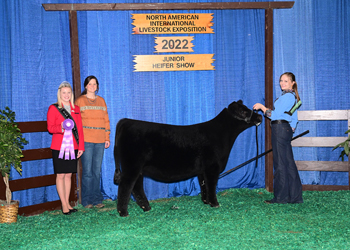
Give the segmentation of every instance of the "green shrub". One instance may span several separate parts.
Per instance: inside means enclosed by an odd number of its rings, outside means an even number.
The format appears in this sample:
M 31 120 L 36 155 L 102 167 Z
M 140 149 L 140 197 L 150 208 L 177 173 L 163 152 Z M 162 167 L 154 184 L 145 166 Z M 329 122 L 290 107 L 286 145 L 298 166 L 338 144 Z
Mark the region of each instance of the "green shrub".
M 9 107 L 6 107 L 5 110 L 0 110 L 0 171 L 6 185 L 6 198 L 8 205 L 11 201 L 12 196 L 8 184 L 11 168 L 15 168 L 18 173 L 22 175 L 22 170 L 21 157 L 23 157 L 22 152 L 23 145 L 28 143 L 28 141 L 22 137 L 22 134 L 15 121 L 15 112 L 11 111 Z

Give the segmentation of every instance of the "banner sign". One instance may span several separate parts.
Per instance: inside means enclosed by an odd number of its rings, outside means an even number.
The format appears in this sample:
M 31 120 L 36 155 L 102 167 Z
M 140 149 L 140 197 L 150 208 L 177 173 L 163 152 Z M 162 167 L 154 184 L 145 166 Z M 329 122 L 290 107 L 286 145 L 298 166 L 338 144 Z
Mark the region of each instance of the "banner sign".
M 134 55 L 134 60 L 135 64 L 134 67 L 134 71 L 185 71 L 208 70 L 215 70 L 212 64 L 214 62 L 213 58 L 214 54 L 185 54 L 183 55 Z
M 185 34 L 192 33 L 190 34 L 199 33 L 214 33 L 212 28 L 213 24 L 212 22 L 213 17 L 213 13 L 189 13 L 161 14 L 132 14 L 133 24 L 135 26 L 132 34 L 168 34 L 185 33 Z
M 164 37 L 155 37 L 155 43 L 157 44 L 155 47 L 155 52 L 153 53 L 166 52 L 194 52 L 192 48 L 194 46 L 192 42 L 190 41 L 194 40 L 194 36 L 179 36 L 173 37 L 168 36 Z

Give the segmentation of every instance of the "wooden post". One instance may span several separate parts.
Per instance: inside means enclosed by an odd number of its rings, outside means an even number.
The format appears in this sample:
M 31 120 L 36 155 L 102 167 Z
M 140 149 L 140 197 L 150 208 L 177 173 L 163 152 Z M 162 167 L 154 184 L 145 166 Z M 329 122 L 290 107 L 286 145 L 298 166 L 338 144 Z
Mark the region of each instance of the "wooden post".
M 80 66 L 79 55 L 79 48 L 78 33 L 77 12 L 75 11 L 69 11 L 70 36 L 71 51 L 72 71 L 73 86 L 74 92 L 74 96 L 76 99 L 79 95 L 80 97 L 81 89 Z
M 72 71 L 73 87 L 74 95 L 75 99 L 80 96 L 81 92 L 81 83 L 80 70 L 79 51 L 78 28 L 77 15 L 77 11 L 69 11 L 70 38 L 71 50 Z M 81 182 L 82 168 L 81 161 L 79 158 L 78 162 L 78 166 L 77 173 L 78 177 L 74 174 L 72 178 L 72 187 L 70 196 L 70 200 L 77 201 L 77 195 L 79 199 L 79 203 L 81 203 Z M 76 203 L 72 205 L 77 205 Z
M 270 8 L 265 10 L 265 106 L 272 109 L 273 103 L 273 9 Z M 273 192 L 273 152 L 266 155 L 265 158 L 265 186 L 268 192 Z M 271 133 L 270 120 L 265 117 L 265 151 L 266 151 L 272 148 L 271 137 Z

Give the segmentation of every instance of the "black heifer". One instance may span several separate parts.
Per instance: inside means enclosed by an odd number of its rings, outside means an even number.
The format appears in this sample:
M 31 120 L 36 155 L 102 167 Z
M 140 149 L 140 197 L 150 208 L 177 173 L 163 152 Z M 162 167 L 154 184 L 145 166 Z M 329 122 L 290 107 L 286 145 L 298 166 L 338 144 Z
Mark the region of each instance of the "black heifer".
M 259 125 L 262 120 L 262 116 L 247 108 L 241 101 L 232 103 L 213 119 L 203 123 L 186 126 L 180 126 L 163 124 L 127 119 L 121 119 L 117 125 L 114 151 L 116 167 L 114 178 L 114 183 L 119 184 L 117 208 L 120 216 L 128 216 L 127 206 L 132 192 L 137 203 L 145 212 L 151 209 L 143 188 L 143 177 L 147 176 L 162 182 L 175 182 L 185 180 L 197 175 L 201 189 L 201 198 L 204 203 L 215 207 L 219 206 L 216 196 L 216 190 L 219 174 L 225 169 L 231 149 L 238 135 L 246 129 L 254 125 Z

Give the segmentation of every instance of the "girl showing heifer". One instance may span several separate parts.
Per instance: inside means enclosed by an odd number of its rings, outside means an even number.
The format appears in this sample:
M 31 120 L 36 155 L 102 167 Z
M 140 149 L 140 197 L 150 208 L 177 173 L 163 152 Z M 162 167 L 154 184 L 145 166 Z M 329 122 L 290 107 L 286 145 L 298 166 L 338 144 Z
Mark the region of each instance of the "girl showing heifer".
M 287 71 L 280 76 L 280 83 L 282 94 L 279 98 L 275 100 L 273 110 L 267 108 L 263 105 L 257 102 L 253 107 L 254 110 L 262 110 L 267 118 L 271 119 L 271 138 L 273 153 L 274 177 L 274 198 L 264 202 L 268 204 L 277 203 L 303 203 L 302 192 L 302 186 L 298 171 L 294 160 L 291 143 L 292 136 L 298 122 L 297 113 L 295 111 L 301 103 L 297 89 L 297 85 L 294 74 Z

